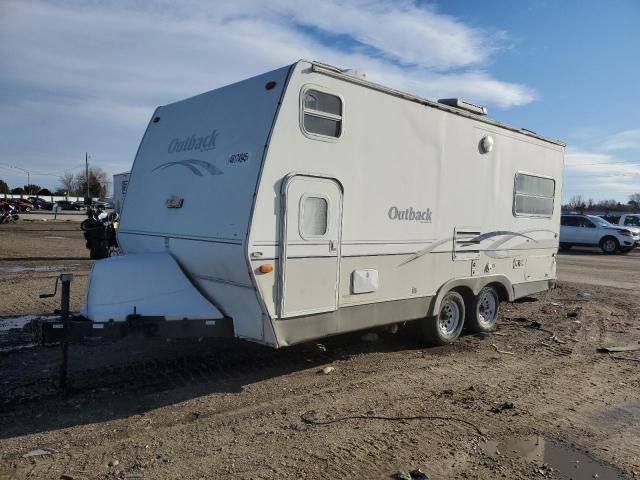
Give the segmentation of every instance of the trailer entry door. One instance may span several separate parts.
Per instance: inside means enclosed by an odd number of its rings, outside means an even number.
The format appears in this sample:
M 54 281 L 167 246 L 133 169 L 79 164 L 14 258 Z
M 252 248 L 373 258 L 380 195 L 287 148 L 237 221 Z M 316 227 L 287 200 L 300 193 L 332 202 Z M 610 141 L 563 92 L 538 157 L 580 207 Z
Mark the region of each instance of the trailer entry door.
M 287 178 L 283 186 L 283 221 L 281 238 L 280 317 L 292 317 L 336 310 L 338 303 L 338 294 L 342 206 L 342 191 L 340 186 L 334 179 L 305 175 L 296 175 Z

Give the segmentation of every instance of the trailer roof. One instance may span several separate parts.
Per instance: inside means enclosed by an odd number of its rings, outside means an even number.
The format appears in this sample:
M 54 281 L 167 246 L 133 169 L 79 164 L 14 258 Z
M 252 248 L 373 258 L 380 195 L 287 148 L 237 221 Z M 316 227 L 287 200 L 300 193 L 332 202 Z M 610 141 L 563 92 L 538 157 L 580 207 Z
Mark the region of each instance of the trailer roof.
M 431 100 L 378 84 L 350 74 L 337 67 L 315 61 L 301 60 L 310 63 L 313 71 L 379 91 L 398 97 L 444 111 L 457 115 L 469 118 L 491 125 L 509 130 L 550 143 L 564 147 L 567 145 L 559 139 L 552 139 L 539 135 L 532 131 L 522 128 L 514 127 L 468 111 L 450 106 Z

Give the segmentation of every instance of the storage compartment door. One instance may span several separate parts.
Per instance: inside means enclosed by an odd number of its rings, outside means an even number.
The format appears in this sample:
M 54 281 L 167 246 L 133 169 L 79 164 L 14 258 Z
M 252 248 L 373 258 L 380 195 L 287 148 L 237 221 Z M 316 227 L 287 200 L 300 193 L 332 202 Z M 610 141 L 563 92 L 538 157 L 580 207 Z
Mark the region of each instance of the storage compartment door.
M 286 178 L 283 188 L 283 203 L 284 209 L 281 242 L 280 310 L 279 317 L 291 317 L 336 310 L 338 303 L 338 292 L 342 207 L 342 191 L 340 185 L 330 178 L 301 175 Z

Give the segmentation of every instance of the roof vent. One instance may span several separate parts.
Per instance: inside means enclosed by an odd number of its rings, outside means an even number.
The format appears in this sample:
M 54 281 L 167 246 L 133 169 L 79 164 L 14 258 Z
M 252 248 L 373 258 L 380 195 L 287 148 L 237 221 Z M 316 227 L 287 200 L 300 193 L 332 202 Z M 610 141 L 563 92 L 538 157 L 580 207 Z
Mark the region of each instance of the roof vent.
M 366 78 L 366 74 L 357 70 L 353 69 L 344 69 L 340 71 L 342 74 L 347 75 L 358 78 L 364 79 Z
M 438 102 L 439 103 L 453 107 L 469 111 L 478 115 L 487 115 L 487 111 L 486 107 L 479 105 L 474 104 L 460 99 L 454 98 L 450 98 L 446 99 L 439 99 Z

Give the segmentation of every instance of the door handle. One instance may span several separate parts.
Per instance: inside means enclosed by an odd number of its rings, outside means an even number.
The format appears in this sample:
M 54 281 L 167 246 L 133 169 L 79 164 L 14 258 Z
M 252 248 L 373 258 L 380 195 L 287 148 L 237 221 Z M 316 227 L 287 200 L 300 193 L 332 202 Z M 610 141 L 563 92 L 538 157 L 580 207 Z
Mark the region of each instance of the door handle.
M 337 249 L 336 242 L 334 240 L 330 240 L 329 243 L 329 251 L 332 252 L 337 251 Z

